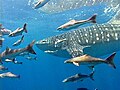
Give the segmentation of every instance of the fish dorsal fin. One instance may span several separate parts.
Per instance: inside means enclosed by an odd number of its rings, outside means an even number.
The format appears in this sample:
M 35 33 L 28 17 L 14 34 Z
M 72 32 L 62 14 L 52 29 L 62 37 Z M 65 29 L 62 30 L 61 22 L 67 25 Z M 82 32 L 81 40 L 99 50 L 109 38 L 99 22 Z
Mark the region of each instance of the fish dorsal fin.
M 91 70 L 94 70 L 94 66 L 89 66 L 87 67 Z
M 82 74 L 79 73 L 77 74 L 76 75 L 76 76 L 80 76 Z
M 90 56 L 87 54 L 83 55 L 86 56 Z
M 20 30 L 22 28 L 19 27 L 15 30 Z
M 69 22 L 76 22 L 76 20 L 72 19 L 74 20 L 70 20 Z
M 79 63 L 75 62 L 73 62 L 74 65 L 79 66 Z
M 11 72 L 6 72 L 8 73 L 4 73 L 7 75 L 12 74 Z

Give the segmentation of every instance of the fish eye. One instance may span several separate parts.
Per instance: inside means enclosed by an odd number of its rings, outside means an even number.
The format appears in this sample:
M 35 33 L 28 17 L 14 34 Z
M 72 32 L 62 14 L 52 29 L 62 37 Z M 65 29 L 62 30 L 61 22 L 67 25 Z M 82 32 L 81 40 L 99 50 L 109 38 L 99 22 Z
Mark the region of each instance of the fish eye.
M 42 40 L 42 42 L 48 42 L 46 40 Z

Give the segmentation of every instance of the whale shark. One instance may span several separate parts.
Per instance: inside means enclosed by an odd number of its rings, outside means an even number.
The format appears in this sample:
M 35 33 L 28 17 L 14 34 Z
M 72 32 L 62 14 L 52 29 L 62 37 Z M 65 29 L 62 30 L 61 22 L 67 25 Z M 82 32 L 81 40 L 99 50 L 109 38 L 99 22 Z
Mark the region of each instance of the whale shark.
M 82 7 L 86 7 L 93 6 L 100 4 L 101 5 L 105 4 L 109 7 L 106 8 L 109 9 L 118 5 L 119 5 L 120 1 L 120 0 L 51 0 L 42 7 L 39 9 L 42 10 L 44 12 L 52 14 L 57 13 L 64 12 L 70 10 L 78 9 Z M 28 0 L 31 1 L 33 3 L 37 2 L 35 1 L 37 0 Z M 43 0 L 46 1 L 48 0 Z
M 45 39 L 40 40 L 35 43 L 38 48 L 43 51 L 50 54 L 53 55 L 65 58 L 70 58 L 85 55 L 83 54 L 87 54 L 91 56 L 96 57 L 105 55 L 110 54 L 114 52 L 116 52 L 120 50 L 120 21 L 113 21 L 115 22 L 111 22 L 102 24 L 97 24 L 90 26 L 77 29 L 73 31 L 71 31 L 58 35 L 50 37 L 49 37 Z M 60 41 L 62 42 L 58 42 L 58 40 Z M 50 52 L 51 50 L 53 52 Z M 48 52 L 45 51 L 50 51 Z

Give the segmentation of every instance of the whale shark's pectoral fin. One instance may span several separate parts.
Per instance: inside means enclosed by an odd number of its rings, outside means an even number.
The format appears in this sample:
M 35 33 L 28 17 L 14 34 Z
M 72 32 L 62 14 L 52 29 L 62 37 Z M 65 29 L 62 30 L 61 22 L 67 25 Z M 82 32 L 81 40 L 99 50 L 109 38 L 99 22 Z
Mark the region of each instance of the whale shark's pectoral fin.
M 88 47 L 90 46 L 83 46 L 79 44 L 76 42 L 71 42 L 67 48 L 68 53 L 74 58 L 75 57 L 84 55 L 84 51 L 83 53 L 84 48 Z
M 74 65 L 79 66 L 80 66 L 80 63 L 74 62 L 73 63 Z

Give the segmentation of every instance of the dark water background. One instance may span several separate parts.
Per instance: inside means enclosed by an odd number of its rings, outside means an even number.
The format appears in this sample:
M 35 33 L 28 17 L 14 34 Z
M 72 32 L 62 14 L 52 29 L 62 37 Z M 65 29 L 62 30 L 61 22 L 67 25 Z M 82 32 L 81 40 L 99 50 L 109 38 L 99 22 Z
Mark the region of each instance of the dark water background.
M 79 82 L 67 83 L 62 83 L 62 80 L 68 77 L 77 73 L 81 73 L 88 74 L 91 72 L 88 68 L 83 66 L 79 67 L 77 67 L 73 65 L 67 64 L 69 65 L 62 63 L 67 59 L 63 58 L 57 57 L 44 53 L 41 51 L 35 46 L 34 45 L 34 50 L 36 51 L 38 59 L 37 61 L 31 61 L 27 60 L 22 57 L 17 57 L 17 61 L 21 61 L 24 63 L 21 65 L 15 65 L 11 63 L 4 63 L 4 66 L 8 67 L 10 71 L 16 74 L 20 74 L 21 78 L 19 79 L 12 79 L 6 78 L 0 79 L 0 90 L 77 90 L 77 88 L 84 87 L 90 89 L 88 90 L 93 90 L 98 87 L 98 90 L 120 90 L 119 84 L 120 82 L 120 60 L 120 52 L 117 52 L 117 54 L 114 61 L 116 65 L 117 69 L 115 70 L 110 67 L 106 65 L 97 65 L 94 77 L 95 81 L 93 81 L 89 79 L 87 79 L 82 82 L 78 81 Z M 5 27 L 9 29 L 14 30 L 18 27 L 22 27 L 22 26 L 25 22 L 28 24 L 27 29 L 28 27 L 28 32 L 26 35 L 24 32 L 25 38 L 24 42 L 19 46 L 17 47 L 12 47 L 12 44 L 21 37 L 21 36 L 10 38 L 8 36 L 4 36 L 5 40 L 3 44 L 3 46 L 0 50 L 1 52 L 8 46 L 11 48 L 17 48 L 24 47 L 34 39 L 37 41 L 38 40 L 52 36 L 57 35 L 65 32 L 60 32 L 56 31 L 56 28 L 60 25 L 66 22 L 71 19 L 85 19 L 96 13 L 98 14 L 97 21 L 100 23 L 104 23 L 111 19 L 114 15 L 115 13 L 111 12 L 107 13 L 104 13 L 104 9 L 107 7 L 104 3 L 102 4 L 89 7 L 83 7 L 79 9 L 77 9 L 61 12 L 63 13 L 51 14 L 46 14 L 42 12 L 38 12 L 38 11 L 33 9 L 29 6 L 27 5 L 28 1 L 29 0 L 0 0 L 1 1 L 0 10 L 0 23 L 2 23 Z M 109 55 L 107 55 L 100 58 L 104 58 Z

